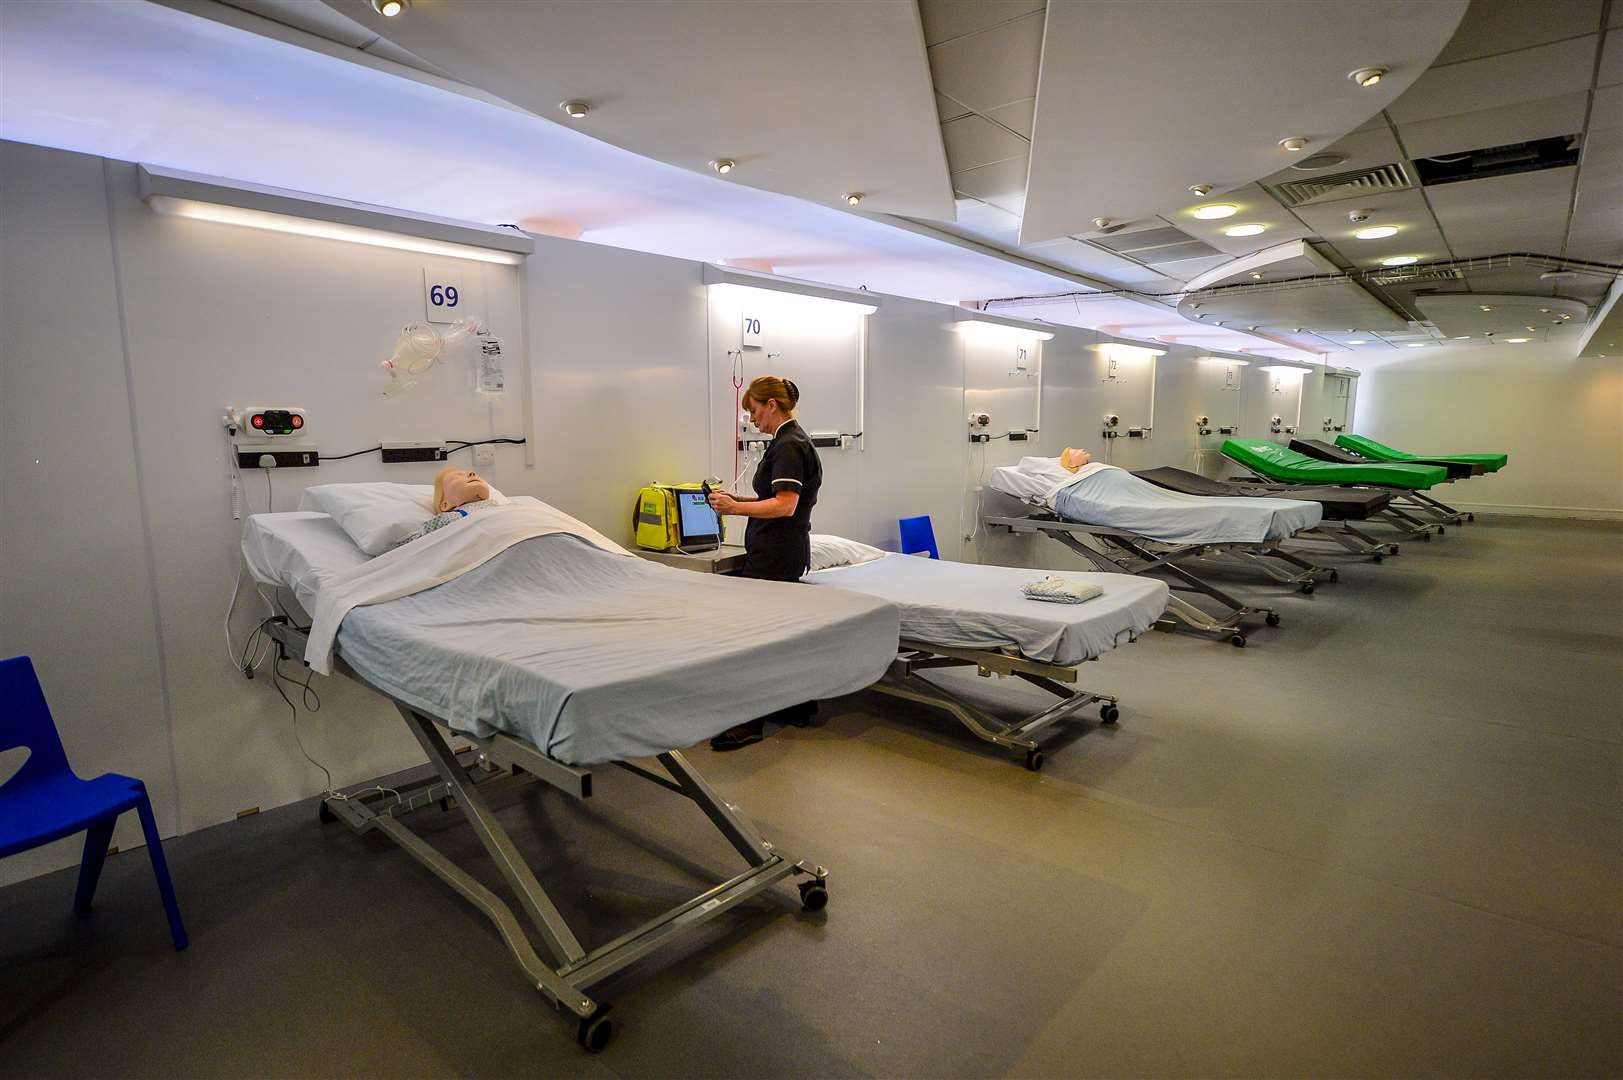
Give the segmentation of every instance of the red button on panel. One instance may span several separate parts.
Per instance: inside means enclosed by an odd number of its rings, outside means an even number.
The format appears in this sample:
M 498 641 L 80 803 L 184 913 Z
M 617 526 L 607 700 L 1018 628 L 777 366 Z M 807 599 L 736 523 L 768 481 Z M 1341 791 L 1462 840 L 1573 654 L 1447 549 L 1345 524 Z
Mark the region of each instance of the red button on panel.
M 305 419 L 300 415 L 294 413 L 291 418 L 291 424 L 294 429 L 298 429 L 302 427 Z
M 265 424 L 265 420 L 263 414 L 253 414 L 251 421 L 253 427 L 262 429 Z

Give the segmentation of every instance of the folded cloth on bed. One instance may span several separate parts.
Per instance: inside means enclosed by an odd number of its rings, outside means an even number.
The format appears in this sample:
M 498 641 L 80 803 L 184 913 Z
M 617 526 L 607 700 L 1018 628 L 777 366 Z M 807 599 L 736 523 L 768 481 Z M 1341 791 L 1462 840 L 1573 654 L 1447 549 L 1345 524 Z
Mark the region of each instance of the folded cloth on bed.
M 632 557 L 630 553 L 589 526 L 543 503 L 494 507 L 379 556 L 329 581 L 316 597 L 305 660 L 316 673 L 331 674 L 331 652 L 340 624 L 353 608 L 406 597 L 444 583 L 472 570 L 521 541 L 553 533 L 571 534 L 607 552 Z
M 1319 503 L 1273 498 L 1191 496 L 1159 487 L 1115 466 L 1092 463 L 1055 491 L 1050 502 L 1043 503 L 1067 521 L 1124 532 L 1167 543 L 1261 543 L 1285 538 L 1321 522 L 1324 510 Z M 1018 466 L 995 469 L 991 482 L 995 489 L 1031 501 L 1032 478 Z
M 1046 602 L 1070 604 L 1079 604 L 1102 595 L 1103 589 L 1095 584 L 1067 579 L 1058 575 L 1050 575 L 1046 578 L 1024 585 L 1022 591 L 1028 599 Z

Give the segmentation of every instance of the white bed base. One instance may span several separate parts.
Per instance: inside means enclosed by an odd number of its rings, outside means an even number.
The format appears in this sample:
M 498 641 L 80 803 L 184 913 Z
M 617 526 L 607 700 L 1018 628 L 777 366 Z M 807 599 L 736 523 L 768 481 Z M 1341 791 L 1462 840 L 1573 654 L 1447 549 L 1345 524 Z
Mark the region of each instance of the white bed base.
M 1224 607 L 1215 615 L 1176 595 L 1169 597 L 1166 617 L 1156 624 L 1159 629 L 1198 631 L 1242 648 L 1249 639 L 1244 625 L 1260 615 L 1268 626 L 1279 626 L 1282 620 L 1276 609 L 1247 604 L 1191 572 L 1181 563 L 1219 553 L 1268 570 L 1278 580 L 1296 584 L 1305 592 L 1311 592 L 1318 575 L 1333 579 L 1336 571 L 1314 566 L 1279 548 L 1276 541 L 1259 544 L 1171 544 L 1116 530 L 1065 521 L 1051 514 L 1024 516 L 990 516 L 985 519 L 987 526 L 1006 528 L 1013 533 L 1042 533 L 1067 547 L 1104 572 L 1166 575 L 1173 592 L 1203 595 Z M 1294 576 L 1267 562 L 1271 558 L 1307 568 Z
M 578 799 L 592 796 L 591 770 L 559 762 L 525 741 L 503 734 L 481 739 L 457 732 L 475 746 L 454 752 L 439 729 L 443 721 L 397 699 L 368 682 L 335 654 L 335 669 L 391 701 L 439 776 L 392 789 L 363 784 L 357 794 L 325 798 L 319 810 L 322 821 L 340 820 L 358 834 L 380 831 L 489 917 L 529 982 L 552 1006 L 577 1019 L 577 1041 L 591 1053 L 605 1048 L 615 1032 L 608 1005 L 592 998 L 587 988 L 786 878 L 800 874 L 809 880 L 798 882 L 802 907 L 820 911 L 827 903 L 827 871 L 819 865 L 794 860 L 759 835 L 738 806 L 717 794 L 677 750 L 657 755 L 666 776 L 630 762 L 616 762 L 622 769 L 693 801 L 750 867 L 606 944 L 588 951 L 575 935 L 489 807 L 489 794 L 541 780 Z M 436 803 L 443 810 L 457 806 L 517 898 L 548 957 L 538 956 L 523 922 L 507 902 L 407 827 L 402 817 Z M 283 619 L 266 628 L 288 657 L 303 657 L 307 634 Z
M 965 728 L 983 740 L 1023 753 L 1026 769 L 1041 770 L 1045 754 L 1032 735 L 1094 703 L 1101 703 L 1100 720 L 1113 725 L 1119 717 L 1117 697 L 1068 687 L 1078 680 L 1077 666 L 1047 664 L 993 650 L 943 646 L 903 638 L 899 643 L 899 654 L 884 677 L 870 689 L 941 709 L 956 717 Z M 1058 702 L 1013 724 L 998 719 L 922 674 L 928 670 L 972 666 L 981 677 L 1017 677 L 1060 698 Z

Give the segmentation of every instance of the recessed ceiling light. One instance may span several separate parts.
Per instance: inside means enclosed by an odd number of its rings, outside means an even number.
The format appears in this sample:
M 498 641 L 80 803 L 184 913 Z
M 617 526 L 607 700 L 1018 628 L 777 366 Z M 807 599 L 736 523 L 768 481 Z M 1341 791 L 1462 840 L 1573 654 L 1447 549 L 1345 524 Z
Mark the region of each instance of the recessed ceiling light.
M 1231 237 L 1246 237 L 1258 235 L 1267 230 L 1267 225 L 1254 223 L 1231 226 L 1223 230 L 1225 235 Z
M 859 192 L 846 193 L 844 197 L 847 204 L 853 207 L 860 205 L 864 197 L 863 193 Z
M 719 174 L 725 175 L 736 169 L 736 161 L 727 158 L 713 160 L 709 163 L 710 167 Z
M 1263 276 L 1260 272 L 1251 272 L 1249 276 L 1253 280 L 1262 280 Z
M 1358 85 L 1365 88 L 1378 85 L 1389 69 L 1378 67 L 1366 67 L 1351 72 L 1348 77 Z
M 1522 337 L 1517 337 L 1515 338 L 1511 338 L 1503 339 L 1508 343 L 1518 344 L 1523 343 L 1527 343 L 1530 339 Z
M 1540 274 L 1540 281 L 1552 281 L 1569 279 L 1578 276 L 1578 272 L 1573 270 L 1549 270 Z
M 1355 238 L 1362 240 L 1370 240 L 1386 238 L 1394 235 L 1400 230 L 1395 226 L 1376 226 L 1359 229 L 1354 234 Z
M 1456 336 L 1455 340 L 1465 340 L 1469 339 L 1470 335 L 1460 335 Z
M 1308 144 L 1309 140 L 1301 137 L 1291 137 L 1280 140 L 1278 144 L 1280 147 L 1290 152 L 1297 152 L 1305 148 Z
M 403 13 L 409 4 L 409 0 L 371 0 L 372 6 L 377 13 L 388 18 L 393 18 Z
M 1413 348 L 1419 348 L 1424 347 L 1428 343 L 1422 342 L 1412 342 L 1406 343 L 1406 347 Z
M 1542 307 L 1538 309 L 1541 313 L 1550 314 L 1552 309 L 1546 307 Z
M 566 115 L 573 119 L 581 119 L 588 115 L 590 108 L 588 103 L 576 100 L 561 102 L 559 107 Z
M 1409 256 L 1396 256 L 1381 260 L 1381 265 L 1389 267 L 1406 266 L 1418 262 L 1418 256 L 1407 255 Z
M 1190 186 L 1188 190 L 1199 198 L 1203 198 L 1211 193 L 1212 189 L 1211 185 L 1202 183 Z
M 1193 217 L 1204 220 L 1220 219 L 1232 216 L 1238 211 L 1238 207 L 1232 204 L 1220 203 L 1218 204 L 1208 204 L 1197 207 L 1191 212 Z
M 1350 345 L 1362 345 L 1368 342 L 1364 339 L 1351 339 L 1346 343 Z
M 1537 328 L 1530 325 L 1525 327 L 1529 332 L 1536 332 Z
M 1479 305 L 1479 309 L 1484 312 L 1488 312 L 1492 310 L 1491 306 L 1487 305 Z

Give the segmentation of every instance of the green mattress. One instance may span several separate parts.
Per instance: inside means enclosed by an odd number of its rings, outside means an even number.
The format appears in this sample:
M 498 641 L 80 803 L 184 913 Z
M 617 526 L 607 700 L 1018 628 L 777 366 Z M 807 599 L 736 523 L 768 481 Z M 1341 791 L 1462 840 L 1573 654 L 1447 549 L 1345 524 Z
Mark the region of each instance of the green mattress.
M 1369 484 L 1410 489 L 1427 489 L 1446 480 L 1447 470 L 1440 466 L 1375 462 L 1364 464 L 1339 464 L 1315 459 L 1267 440 L 1253 439 L 1228 439 L 1221 446 L 1222 454 L 1264 476 L 1291 483 L 1332 484 Z
M 1406 462 L 1423 463 L 1433 461 L 1444 461 L 1480 466 L 1484 472 L 1496 472 L 1508 463 L 1508 455 L 1501 453 L 1474 453 L 1438 455 L 1417 455 L 1399 451 L 1363 436 L 1352 434 L 1337 435 L 1335 441 L 1337 445 L 1366 457 L 1381 461 L 1400 463 Z

